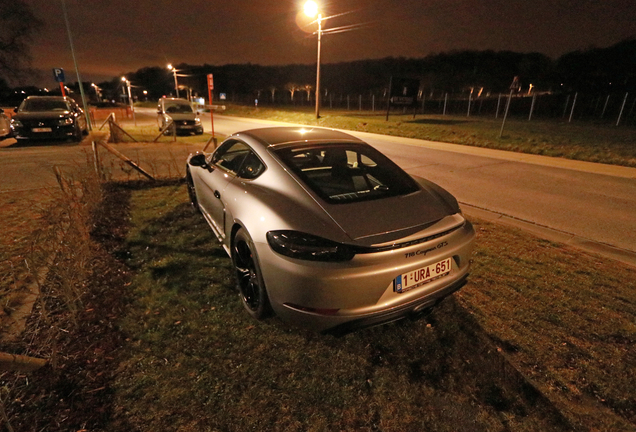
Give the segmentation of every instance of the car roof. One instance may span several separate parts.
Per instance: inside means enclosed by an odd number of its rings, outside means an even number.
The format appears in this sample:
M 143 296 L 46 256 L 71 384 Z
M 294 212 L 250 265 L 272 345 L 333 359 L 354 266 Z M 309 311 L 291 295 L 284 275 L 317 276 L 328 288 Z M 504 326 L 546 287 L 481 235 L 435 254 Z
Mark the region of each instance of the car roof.
M 70 101 L 70 98 L 65 96 L 29 96 L 25 99 L 36 99 L 55 100 L 61 100 Z
M 314 143 L 345 142 L 363 144 L 364 142 L 349 134 L 332 129 L 309 127 L 302 127 L 276 127 L 253 129 L 234 134 L 234 136 L 249 136 L 259 141 L 267 147 L 276 147 L 288 144 L 303 143 L 310 144 Z

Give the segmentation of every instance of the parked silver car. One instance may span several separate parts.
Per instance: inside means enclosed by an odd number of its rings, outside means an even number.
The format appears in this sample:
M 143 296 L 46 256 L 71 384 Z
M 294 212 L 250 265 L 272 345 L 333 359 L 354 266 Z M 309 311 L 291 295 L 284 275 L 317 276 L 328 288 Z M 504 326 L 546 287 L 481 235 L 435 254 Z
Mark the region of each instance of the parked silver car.
M 175 128 L 176 133 L 190 134 L 194 134 L 198 135 L 203 134 L 203 127 L 198 113 L 194 111 L 191 104 L 188 100 L 176 98 L 161 98 L 158 102 L 157 112 L 158 116 L 157 119 L 160 130 L 164 130 L 168 124 L 172 121 Z
M 186 179 L 191 202 L 202 213 L 233 262 L 240 298 L 249 313 L 258 320 L 272 311 L 284 319 L 315 330 L 340 333 L 424 313 L 466 283 L 475 233 L 452 195 L 432 182 L 410 176 L 374 148 L 354 137 L 338 131 L 318 128 L 276 127 L 245 131 L 230 136 L 211 154 L 196 153 L 188 156 Z

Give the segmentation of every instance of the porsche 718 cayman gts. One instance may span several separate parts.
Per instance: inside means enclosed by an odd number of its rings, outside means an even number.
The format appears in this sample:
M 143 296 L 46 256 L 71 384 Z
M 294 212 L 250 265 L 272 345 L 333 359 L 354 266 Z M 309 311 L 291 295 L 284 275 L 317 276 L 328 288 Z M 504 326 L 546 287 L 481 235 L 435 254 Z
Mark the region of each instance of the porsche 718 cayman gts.
M 342 333 L 427 312 L 441 300 L 466 284 L 475 234 L 472 225 L 463 215 L 455 198 L 436 184 L 421 178 L 412 177 L 371 146 L 350 135 L 330 129 L 290 127 L 274 127 L 244 131 L 230 136 L 211 154 L 197 153 L 189 156 L 186 168 L 188 190 L 193 206 L 202 213 L 233 262 L 239 294 L 245 309 L 258 320 L 272 311 L 285 320 L 322 332 Z

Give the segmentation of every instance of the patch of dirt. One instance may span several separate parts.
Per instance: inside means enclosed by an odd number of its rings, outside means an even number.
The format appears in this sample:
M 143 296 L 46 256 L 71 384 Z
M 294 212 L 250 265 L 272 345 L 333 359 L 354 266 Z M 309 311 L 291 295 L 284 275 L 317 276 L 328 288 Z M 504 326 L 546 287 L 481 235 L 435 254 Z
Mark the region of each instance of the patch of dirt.
M 49 365 L 29 374 L 6 372 L 0 375 L 0 385 L 7 389 L 2 395 L 2 400 L 13 430 L 18 431 L 105 431 L 112 419 L 114 411 L 109 385 L 116 373 L 118 352 L 127 337 L 112 324 L 125 310 L 128 300 L 127 288 L 132 277 L 128 269 L 116 259 L 127 230 L 128 200 L 129 190 L 112 187 L 104 193 L 105 199 L 95 217 L 92 235 L 96 249 L 82 302 L 82 309 L 74 320 L 55 293 L 56 280 L 55 271 L 51 272 L 43 289 L 46 301 L 37 303 L 29 320 L 22 341 L 0 346 L 0 350 L 50 359 Z M 119 425 L 121 430 L 134 430 L 126 425 Z

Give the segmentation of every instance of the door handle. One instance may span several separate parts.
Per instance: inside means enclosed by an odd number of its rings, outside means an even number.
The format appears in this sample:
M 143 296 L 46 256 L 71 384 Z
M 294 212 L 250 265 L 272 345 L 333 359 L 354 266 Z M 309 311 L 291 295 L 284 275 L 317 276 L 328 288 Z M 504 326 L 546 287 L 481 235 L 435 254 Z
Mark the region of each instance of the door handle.
M 218 199 L 222 198 L 221 197 L 221 196 L 218 190 L 215 190 L 214 192 L 214 196 Z

